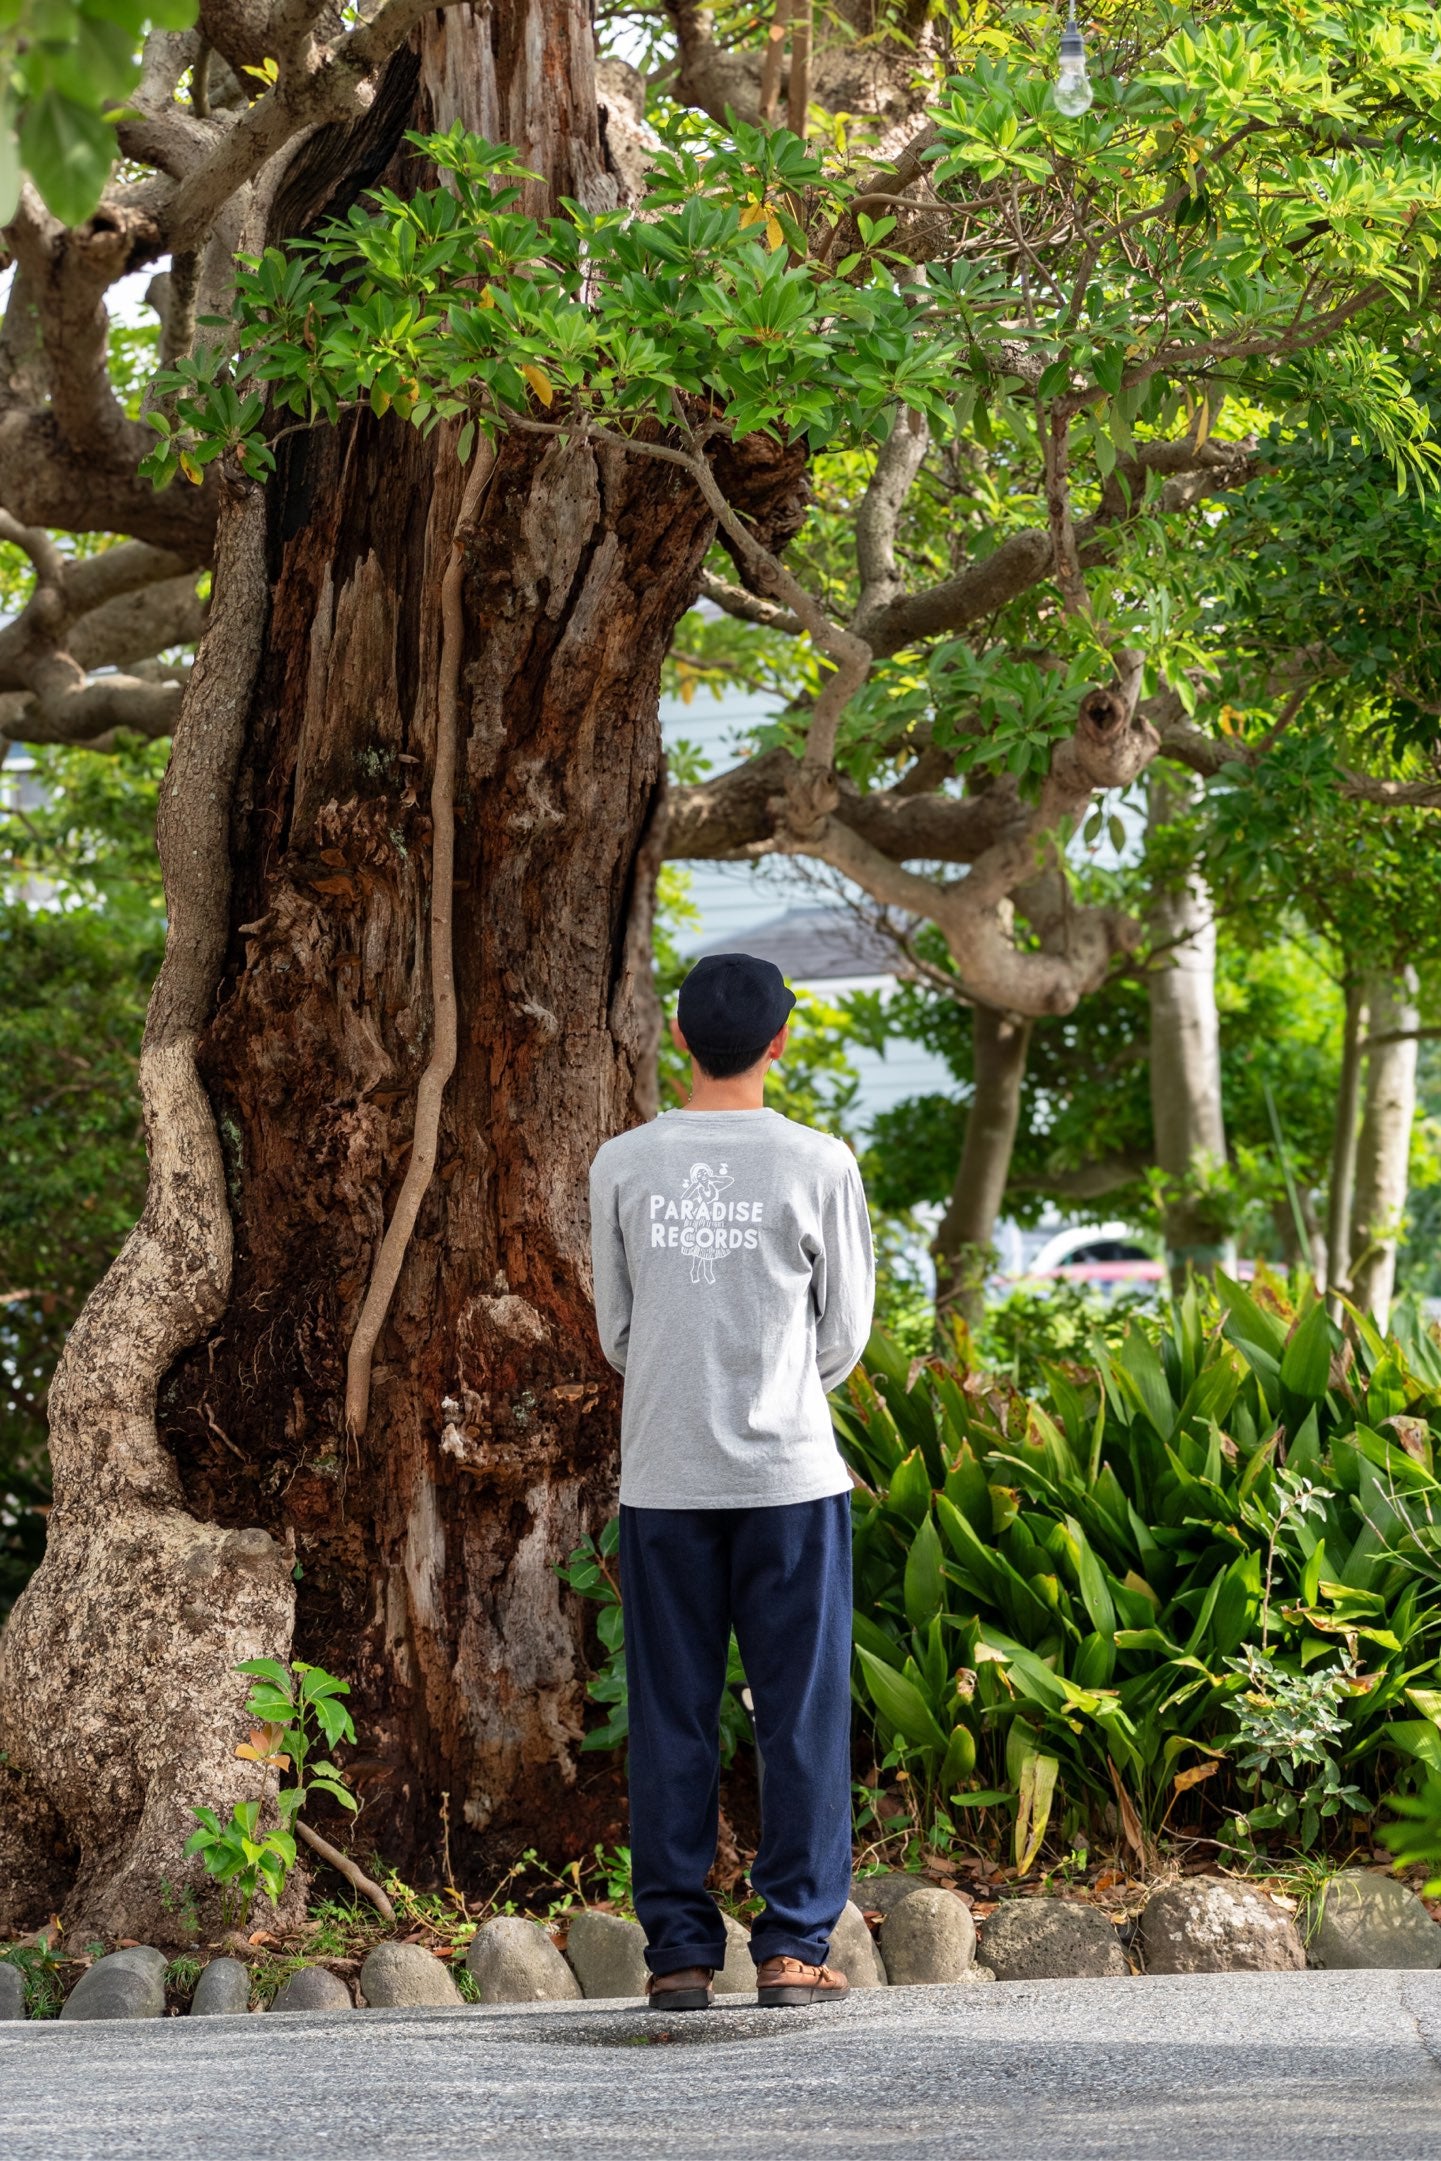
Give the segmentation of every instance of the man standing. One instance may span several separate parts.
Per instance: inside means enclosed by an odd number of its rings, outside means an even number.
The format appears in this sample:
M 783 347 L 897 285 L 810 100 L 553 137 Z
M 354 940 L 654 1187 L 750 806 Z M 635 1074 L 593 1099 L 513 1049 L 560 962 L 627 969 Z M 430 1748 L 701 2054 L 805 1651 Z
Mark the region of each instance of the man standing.
M 750 1689 L 764 1780 L 761 1842 L 750 1880 L 766 1904 L 750 1938 L 762 2006 L 834 2000 L 847 1984 L 824 1965 L 829 1938 L 850 1891 L 850 1755 L 851 1545 L 849 1476 L 836 1447 L 826 1398 L 858 1362 L 871 1326 L 875 1265 L 857 1161 L 845 1144 L 763 1107 L 765 1072 L 783 1052 L 793 996 L 775 965 L 741 953 L 704 957 L 684 980 L 671 1033 L 692 1058 L 691 1102 L 603 1144 L 590 1170 L 596 1315 L 605 1356 L 626 1377 L 621 1434 L 620 1559 L 629 1701 L 631 1843 L 636 1911 L 646 1934 L 651 2005 L 667 2011 L 710 2007 L 712 1975 L 726 1956 L 722 1917 L 704 1884 L 715 1856 L 719 1781 L 719 1709 L 733 1627 Z

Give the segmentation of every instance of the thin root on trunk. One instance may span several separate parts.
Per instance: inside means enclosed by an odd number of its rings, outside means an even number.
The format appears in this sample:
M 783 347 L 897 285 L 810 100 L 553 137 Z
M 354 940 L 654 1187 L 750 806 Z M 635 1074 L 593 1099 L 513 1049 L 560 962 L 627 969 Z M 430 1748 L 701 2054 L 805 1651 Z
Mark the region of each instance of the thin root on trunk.
M 363 1436 L 368 1421 L 374 1349 L 387 1316 L 423 1198 L 435 1171 L 442 1101 L 457 1058 L 457 1022 L 453 956 L 454 788 L 458 730 L 459 685 L 464 631 L 463 604 L 465 545 L 496 462 L 493 447 L 481 436 L 462 498 L 441 591 L 442 643 L 431 807 L 433 836 L 430 917 L 430 964 L 433 1016 L 432 1052 L 418 1087 L 413 1145 L 393 1215 L 380 1245 L 347 1358 L 346 1424 L 353 1437 Z

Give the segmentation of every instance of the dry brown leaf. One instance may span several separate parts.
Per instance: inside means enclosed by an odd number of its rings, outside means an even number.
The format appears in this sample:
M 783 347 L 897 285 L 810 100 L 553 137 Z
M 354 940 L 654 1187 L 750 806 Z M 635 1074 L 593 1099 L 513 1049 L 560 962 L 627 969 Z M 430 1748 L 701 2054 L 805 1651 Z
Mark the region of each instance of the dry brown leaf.
M 1144 1835 L 1136 1809 L 1125 1789 L 1114 1761 L 1108 1756 L 1107 1760 L 1114 1791 L 1115 1791 L 1123 1836 L 1144 1866 L 1146 1861 Z

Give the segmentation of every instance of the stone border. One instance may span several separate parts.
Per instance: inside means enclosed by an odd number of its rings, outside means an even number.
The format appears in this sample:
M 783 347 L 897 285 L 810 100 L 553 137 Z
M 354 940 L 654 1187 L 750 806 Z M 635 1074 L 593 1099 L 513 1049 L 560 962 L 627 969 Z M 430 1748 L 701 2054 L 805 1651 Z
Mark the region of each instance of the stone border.
M 966 1899 L 925 1879 L 894 1873 L 858 1879 L 832 1939 L 828 1961 L 847 1975 L 854 1997 L 878 1989 L 1071 1979 L 1116 1979 L 1134 1972 L 1183 1975 L 1328 1969 L 1441 1970 L 1441 1930 L 1416 1894 L 1384 1871 L 1340 1870 L 1293 1919 L 1292 1904 L 1242 1879 L 1202 1875 L 1181 1878 L 1151 1893 L 1127 1944 L 1120 1930 L 1091 1902 L 1053 1897 L 1004 1899 L 977 1926 Z M 314 2015 L 362 2008 L 455 2011 L 480 2008 L 544 2018 L 566 2004 L 566 2037 L 577 2044 L 618 2045 L 655 2035 L 658 2014 L 638 2007 L 645 1983 L 644 1936 L 639 1924 L 601 1909 L 579 1909 L 570 1921 L 565 1952 L 536 1921 L 499 1915 L 478 1926 L 465 1961 L 481 2003 L 464 2003 L 448 1964 L 420 1945 L 390 1941 L 371 1948 L 355 1987 L 323 1961 L 295 1967 L 281 1985 L 267 2015 Z M 80 1977 L 61 2008 L 59 2022 L 164 2017 L 168 1960 L 155 1948 L 135 1945 L 102 1957 Z M 762 2012 L 743 2003 L 755 1985 L 745 1930 L 728 1918 L 726 1962 L 716 1978 L 717 2007 L 703 2021 L 708 2038 L 724 2037 L 716 2017 L 747 2019 L 746 2032 L 781 2030 L 801 2016 L 831 2018 L 848 2008 L 836 2003 L 812 2012 Z M 222 1955 L 202 1968 L 187 2015 L 233 2017 L 247 2013 L 251 1979 L 245 1962 Z M 0 1957 L 0 2020 L 26 2019 L 22 1974 Z M 611 2006 L 599 2027 L 574 2024 L 579 2005 Z M 615 2024 L 617 2006 L 635 2005 L 625 2033 Z M 677 2013 L 672 2038 L 697 2038 Z

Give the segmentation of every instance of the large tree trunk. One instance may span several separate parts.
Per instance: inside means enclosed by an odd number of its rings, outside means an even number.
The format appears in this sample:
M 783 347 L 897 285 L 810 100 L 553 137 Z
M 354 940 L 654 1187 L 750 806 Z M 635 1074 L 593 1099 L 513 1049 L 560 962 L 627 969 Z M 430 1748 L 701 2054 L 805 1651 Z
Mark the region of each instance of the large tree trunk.
M 115 1397 L 105 1359 L 108 1284 L 94 1299 L 68 1353 L 51 1554 L 17 1613 L 9 1677 L 34 1675 L 48 1638 L 56 1674 L 35 1714 L 12 1688 L 4 1730 L 43 1837 L 27 1841 L 22 1919 L 69 1896 L 69 1914 L 130 1934 L 166 1931 L 159 1878 L 186 1879 L 179 1838 L 190 1802 L 225 1798 L 242 1689 L 229 1668 L 255 1650 L 293 1650 L 352 1681 L 366 1845 L 411 1868 L 438 1844 L 441 1795 L 483 1862 L 533 1842 L 558 1860 L 617 1825 L 588 1821 L 571 1788 L 584 1699 L 583 1619 L 553 1567 L 613 1503 L 618 1390 L 593 1335 L 584 1176 L 598 1142 L 654 1108 L 649 908 L 660 843 L 659 667 L 676 619 L 692 599 L 712 523 L 691 483 L 671 465 L 522 436 L 503 442 L 466 557 L 454 927 L 460 1051 L 441 1120 L 440 1153 L 375 1356 L 368 1427 L 354 1442 L 343 1419 L 346 1348 L 403 1171 L 432 1023 L 426 936 L 442 580 L 464 482 L 453 439 L 370 419 L 287 441 L 267 502 L 265 654 L 244 717 L 239 776 L 196 805 L 177 781 L 177 815 L 228 823 L 235 882 L 202 1008 L 193 1122 L 222 1203 L 208 1227 L 170 1220 L 156 1235 L 203 1246 L 213 1281 L 206 1300 L 177 1301 L 159 1278 L 131 1287 L 122 1332 L 153 1298 L 167 1313 L 125 1413 L 149 1432 L 149 1483 L 207 1561 L 251 1571 L 244 1599 L 147 1534 L 155 1511 L 103 1530 L 105 1441 L 88 1406 Z M 588 10 L 577 0 L 513 0 L 429 18 L 390 73 L 356 147 L 339 129 L 311 139 L 277 204 L 292 231 L 378 178 L 416 184 L 401 130 L 465 120 L 546 177 L 531 199 L 615 200 L 600 152 Z M 731 455 L 725 485 L 766 535 L 793 521 L 802 462 L 757 445 L 758 489 L 747 499 L 744 456 Z M 168 1177 L 173 1109 L 152 1113 L 152 1202 Z M 125 1706 L 147 1656 L 171 1677 L 139 1720 Z M 111 1705 L 110 1777 L 86 1760 L 100 1699 Z M 194 1605 L 204 1653 L 178 1660 L 174 1639 Z M 75 1889 L 59 1875 L 67 1844 L 86 1856 Z M 190 712 L 202 732 L 211 710 L 198 690 Z
M 1151 941 L 1159 956 L 1149 978 L 1150 1026 L 1149 1076 L 1156 1164 L 1164 1179 L 1162 1210 L 1167 1259 L 1174 1285 L 1181 1289 L 1188 1271 L 1235 1267 L 1235 1248 L 1205 1190 L 1208 1175 L 1224 1168 L 1227 1151 L 1222 1099 L 1219 1032 L 1215 992 L 1216 930 L 1209 889 L 1193 867 L 1174 883 L 1155 890 L 1148 910 Z M 1173 822 L 1187 807 L 1188 785 L 1154 770 L 1149 785 L 1149 819 L 1153 828 Z
M 931 1245 L 937 1279 L 937 1320 L 955 1313 L 974 1323 L 983 1305 L 985 1278 L 995 1264 L 994 1234 L 1004 1198 L 1019 1119 L 1031 1023 L 978 1005 L 973 1011 L 973 1094 L 954 1188 Z
M 1416 1100 L 1419 1019 L 1416 972 L 1408 967 L 1399 978 L 1373 977 L 1368 984 L 1367 1003 L 1372 1040 L 1367 1056 L 1365 1107 L 1358 1142 L 1351 1281 L 1353 1299 L 1385 1329 L 1394 1290 L 1398 1239 L 1407 1196 L 1409 1155 Z

